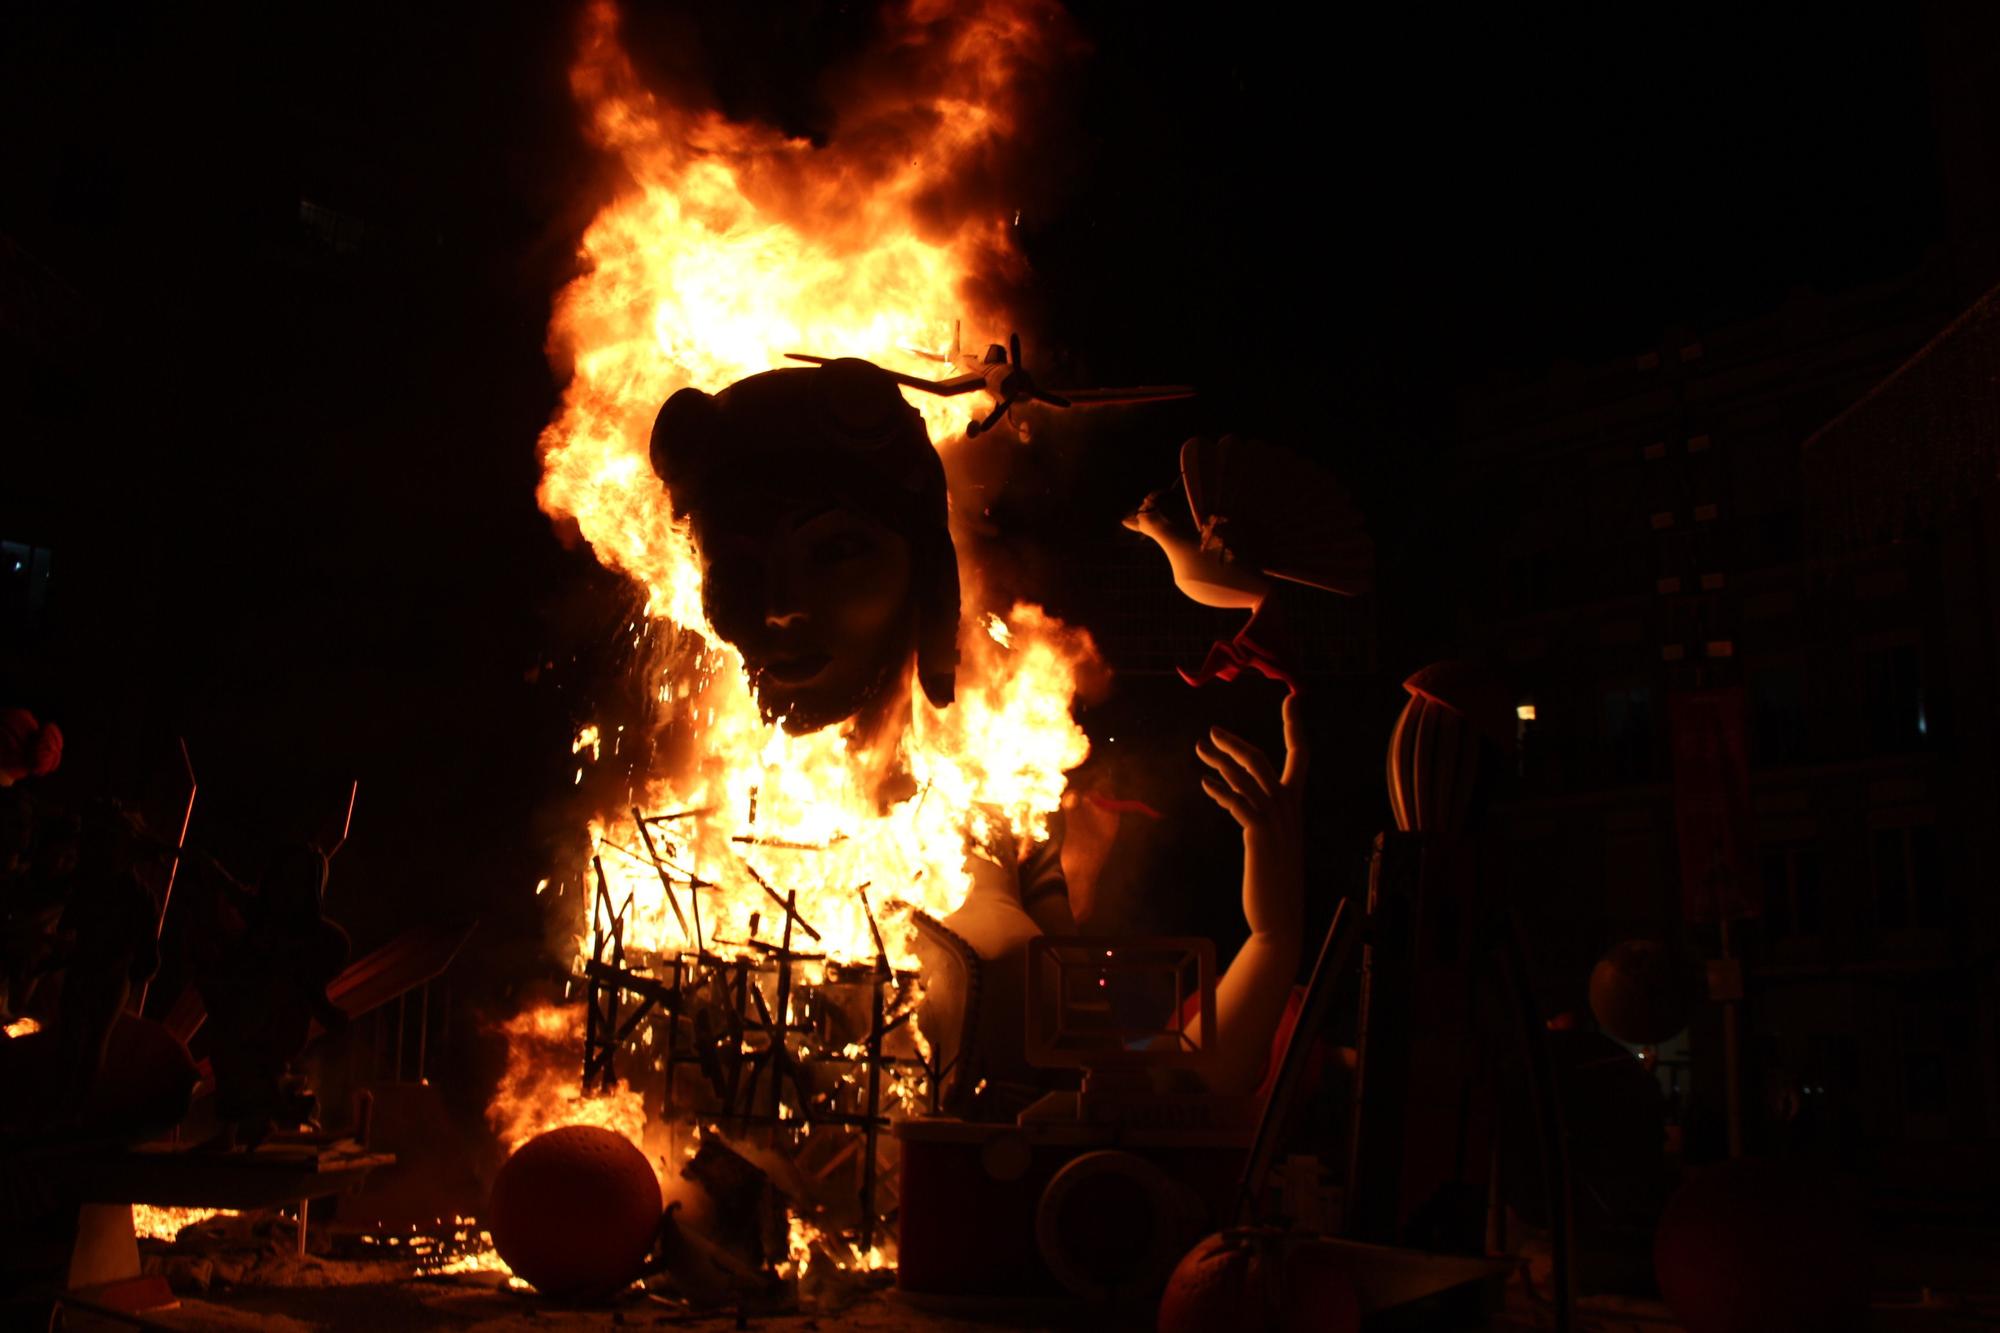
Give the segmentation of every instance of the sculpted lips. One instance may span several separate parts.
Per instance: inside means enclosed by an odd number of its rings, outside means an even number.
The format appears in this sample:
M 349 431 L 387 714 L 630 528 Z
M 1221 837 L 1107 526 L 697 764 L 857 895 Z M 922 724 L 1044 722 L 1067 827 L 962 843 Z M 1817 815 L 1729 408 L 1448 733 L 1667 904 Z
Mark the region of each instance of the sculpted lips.
M 827 653 L 807 653 L 781 656 L 766 660 L 759 668 L 760 675 L 782 685 L 797 685 L 810 681 L 822 673 L 832 661 Z

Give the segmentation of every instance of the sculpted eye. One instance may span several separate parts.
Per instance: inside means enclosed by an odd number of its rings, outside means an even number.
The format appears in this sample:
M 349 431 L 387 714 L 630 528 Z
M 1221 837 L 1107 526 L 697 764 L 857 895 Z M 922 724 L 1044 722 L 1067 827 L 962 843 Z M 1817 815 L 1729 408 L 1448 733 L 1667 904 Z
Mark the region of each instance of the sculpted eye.
M 697 534 L 697 550 L 712 578 L 739 577 L 760 564 L 765 553 L 758 542 L 744 535 L 727 533 L 719 534 Z
M 823 564 L 839 563 L 859 557 L 868 553 L 871 544 L 859 533 L 836 533 L 820 538 L 812 543 L 810 550 L 815 562 Z

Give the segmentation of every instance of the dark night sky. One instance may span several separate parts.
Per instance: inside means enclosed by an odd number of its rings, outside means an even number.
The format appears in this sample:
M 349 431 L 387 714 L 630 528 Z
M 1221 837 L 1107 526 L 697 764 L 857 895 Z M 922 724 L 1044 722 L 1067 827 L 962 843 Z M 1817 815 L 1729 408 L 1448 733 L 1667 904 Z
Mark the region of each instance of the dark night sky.
M 30 3 L 0 18 L 0 236 L 9 241 L 7 291 L 60 292 L 35 338 L 8 341 L 4 536 L 54 545 L 61 570 L 45 639 L 4 654 L 8 692 L 72 725 L 74 761 L 129 789 L 169 790 L 175 733 L 201 752 L 218 842 L 323 819 L 358 773 L 364 786 L 349 878 L 394 889 L 332 900 L 368 937 L 383 900 L 528 915 L 548 790 L 566 782 L 564 730 L 589 672 L 533 690 L 523 677 L 541 659 L 598 643 L 622 607 L 586 559 L 559 549 L 533 505 L 534 441 L 557 392 L 541 354 L 549 297 L 564 277 L 601 179 L 567 101 L 571 8 L 328 3 L 169 14 L 153 6 Z M 1023 191 L 1022 242 L 1041 279 L 1032 338 L 1066 369 L 1110 381 L 1188 378 L 1205 389 L 1195 425 L 1263 428 L 1313 447 L 1358 438 L 1357 487 L 1385 487 L 1445 441 L 1452 388 L 1490 374 L 1650 347 L 1663 329 L 1765 311 L 1799 284 L 1832 290 L 1915 269 L 1946 231 L 1922 31 L 1908 6 L 1821 5 L 1812 23 L 1672 8 L 1621 19 L 1383 13 L 1295 27 L 1269 6 L 1085 5 L 1073 118 Z M 733 106 L 809 117 L 810 48 L 746 40 L 708 73 Z M 296 236 L 302 196 L 364 222 L 360 254 L 317 258 Z M 866 8 L 787 5 L 779 12 L 833 33 L 866 29 Z

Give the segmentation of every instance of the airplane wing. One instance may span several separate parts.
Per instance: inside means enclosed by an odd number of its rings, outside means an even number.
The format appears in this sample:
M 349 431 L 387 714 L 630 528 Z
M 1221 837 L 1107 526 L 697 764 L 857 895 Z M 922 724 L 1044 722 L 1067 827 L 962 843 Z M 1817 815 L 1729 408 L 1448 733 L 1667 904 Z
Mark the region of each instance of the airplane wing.
M 1060 397 L 1077 406 L 1132 404 L 1178 400 L 1195 396 L 1196 391 L 1190 386 L 1138 386 L 1126 388 L 1101 388 L 1049 390 L 1049 395 Z
M 954 396 L 986 387 L 984 376 L 967 374 L 936 381 L 881 368 L 895 383 L 941 396 Z M 788 353 L 786 358 L 822 366 L 834 359 L 808 354 Z

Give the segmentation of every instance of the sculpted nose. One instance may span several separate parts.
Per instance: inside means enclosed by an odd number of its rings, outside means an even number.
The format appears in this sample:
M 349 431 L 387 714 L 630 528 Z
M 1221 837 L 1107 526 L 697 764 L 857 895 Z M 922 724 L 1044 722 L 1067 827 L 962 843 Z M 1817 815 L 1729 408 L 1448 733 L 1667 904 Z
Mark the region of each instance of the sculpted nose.
M 767 561 L 765 569 L 764 610 L 763 622 L 766 628 L 781 630 L 792 628 L 807 618 L 796 591 L 790 562 L 781 555 Z

